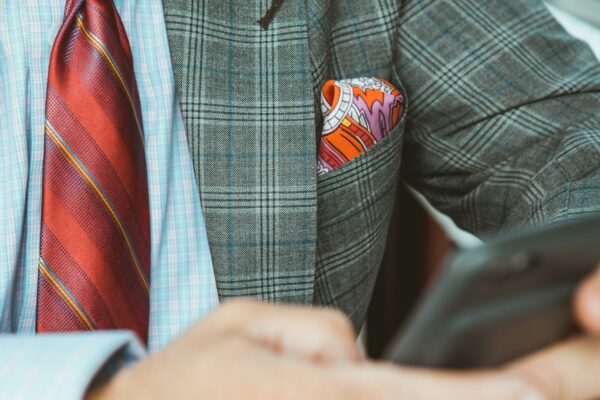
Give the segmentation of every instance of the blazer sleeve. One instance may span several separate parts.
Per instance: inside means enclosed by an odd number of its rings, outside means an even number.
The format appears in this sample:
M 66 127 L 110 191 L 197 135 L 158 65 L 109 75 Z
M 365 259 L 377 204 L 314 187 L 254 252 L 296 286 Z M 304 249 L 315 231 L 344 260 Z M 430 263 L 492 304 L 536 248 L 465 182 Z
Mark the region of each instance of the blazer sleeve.
M 65 334 L 54 334 L 30 336 L 16 335 L 0 335 L 0 399 L 83 399 L 92 382 L 106 380 L 120 368 L 144 355 L 144 349 L 132 333 L 125 331 L 102 331 L 104 332 Z
M 448 214 L 462 227 L 476 233 L 491 233 L 508 227 L 557 221 L 600 210 L 600 65 L 588 46 L 570 36 L 551 15 L 541 0 L 403 0 L 401 4 L 401 21 L 397 29 L 394 67 L 406 85 L 410 102 L 404 143 L 402 172 L 404 179 L 422 193 L 439 209 Z

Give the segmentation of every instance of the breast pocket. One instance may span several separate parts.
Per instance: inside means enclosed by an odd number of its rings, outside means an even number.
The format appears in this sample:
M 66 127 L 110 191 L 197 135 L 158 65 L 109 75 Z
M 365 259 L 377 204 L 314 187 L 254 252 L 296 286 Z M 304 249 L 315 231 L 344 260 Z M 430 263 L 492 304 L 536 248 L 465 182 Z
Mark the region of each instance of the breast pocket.
M 406 115 L 408 105 L 406 101 L 401 121 L 390 134 L 362 155 L 337 169 L 320 176 L 317 181 L 318 205 L 318 235 L 314 303 L 339 308 L 349 316 L 357 330 L 364 320 L 377 275 L 384 253 L 390 219 L 394 203 L 400 165 Z M 405 97 L 405 91 L 401 89 Z

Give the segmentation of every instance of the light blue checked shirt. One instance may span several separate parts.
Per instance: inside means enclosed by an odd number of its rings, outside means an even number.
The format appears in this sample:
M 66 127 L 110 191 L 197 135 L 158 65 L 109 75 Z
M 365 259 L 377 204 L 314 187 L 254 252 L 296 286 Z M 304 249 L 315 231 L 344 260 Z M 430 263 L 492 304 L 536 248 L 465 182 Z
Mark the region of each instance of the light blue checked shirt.
M 92 380 L 100 371 L 144 355 L 144 351 L 130 332 L 101 332 L 64 335 L 33 335 L 35 331 L 42 177 L 44 112 L 48 63 L 53 42 L 63 18 L 64 0 L 0 0 L 0 220 L 0 399 L 81 398 Z M 133 53 L 145 128 L 151 211 L 152 261 L 149 351 L 156 351 L 217 305 L 218 299 L 204 223 L 180 110 L 177 102 L 161 0 L 115 0 L 128 34 Z

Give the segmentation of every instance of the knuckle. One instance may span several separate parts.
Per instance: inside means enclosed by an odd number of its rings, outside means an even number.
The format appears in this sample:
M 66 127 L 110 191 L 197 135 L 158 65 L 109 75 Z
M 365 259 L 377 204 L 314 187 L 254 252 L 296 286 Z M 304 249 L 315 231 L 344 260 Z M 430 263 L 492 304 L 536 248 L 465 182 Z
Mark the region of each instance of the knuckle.
M 323 320 L 325 321 L 329 328 L 341 333 L 351 336 L 355 336 L 354 329 L 350 321 L 344 313 L 339 310 L 331 308 L 325 308 L 320 310 Z

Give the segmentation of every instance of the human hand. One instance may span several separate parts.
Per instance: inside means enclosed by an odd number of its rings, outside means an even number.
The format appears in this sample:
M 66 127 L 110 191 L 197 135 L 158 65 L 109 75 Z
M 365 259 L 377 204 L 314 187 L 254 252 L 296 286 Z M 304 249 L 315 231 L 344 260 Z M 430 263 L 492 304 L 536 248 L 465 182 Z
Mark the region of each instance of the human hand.
M 239 399 L 390 399 L 439 398 L 441 393 L 463 398 L 465 394 L 475 395 L 487 387 L 496 387 L 495 392 L 502 398 L 520 388 L 513 384 L 513 380 L 491 380 L 486 376 L 464 375 L 403 368 L 364 361 L 349 323 L 340 313 L 329 310 L 273 305 L 251 302 L 231 302 L 221 307 L 161 351 L 120 372 L 107 384 L 92 391 L 87 398 L 93 400 L 116 399 Z
M 427 370 L 363 361 L 349 324 L 338 314 L 330 311 L 278 306 L 247 302 L 234 302 L 220 308 L 162 351 L 121 372 L 108 384 L 90 394 L 91 399 L 134 398 L 245 398 L 268 398 L 302 399 L 306 398 L 383 399 L 509 399 L 521 400 L 556 399 L 574 400 L 600 398 L 600 341 L 591 335 L 600 334 L 600 274 L 594 274 L 580 288 L 575 298 L 575 313 L 588 334 L 556 345 L 500 369 L 464 372 Z
M 484 371 L 456 372 L 406 368 L 396 368 L 398 381 L 408 380 L 407 388 L 413 392 L 403 391 L 409 396 L 401 398 L 439 399 L 484 399 L 569 400 L 600 399 L 600 313 L 600 271 L 596 271 L 578 288 L 573 301 L 574 314 L 585 333 L 518 360 L 502 368 Z
M 161 351 L 120 372 L 108 383 L 94 390 L 88 395 L 88 399 L 163 399 L 168 398 L 189 399 L 316 398 L 350 398 L 349 386 L 337 381 L 327 366 L 338 364 L 360 364 L 364 358 L 357 344 L 351 325 L 341 313 L 325 309 L 311 309 L 303 307 L 279 306 L 247 301 L 232 301 L 220 307 Z

